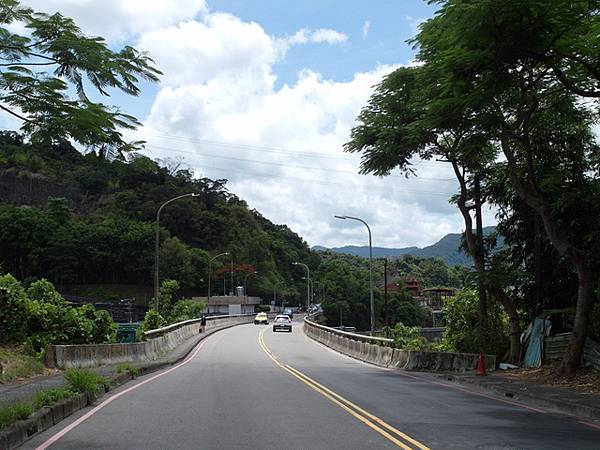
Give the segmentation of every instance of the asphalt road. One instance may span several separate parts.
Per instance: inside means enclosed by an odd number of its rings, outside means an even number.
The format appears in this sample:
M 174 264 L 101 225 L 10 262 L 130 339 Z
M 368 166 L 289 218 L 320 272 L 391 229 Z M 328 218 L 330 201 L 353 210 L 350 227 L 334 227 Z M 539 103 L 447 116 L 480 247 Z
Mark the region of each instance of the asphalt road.
M 182 365 L 137 379 L 101 399 L 96 407 L 83 410 L 25 444 L 22 448 L 91 449 L 375 449 L 395 448 L 414 449 L 600 449 L 600 430 L 581 423 L 575 418 L 535 408 L 531 409 L 512 402 L 435 383 L 431 377 L 377 368 L 340 355 L 312 341 L 303 334 L 299 323 L 295 323 L 293 333 L 273 333 L 270 327 L 244 325 L 221 331 L 204 340 L 193 357 Z

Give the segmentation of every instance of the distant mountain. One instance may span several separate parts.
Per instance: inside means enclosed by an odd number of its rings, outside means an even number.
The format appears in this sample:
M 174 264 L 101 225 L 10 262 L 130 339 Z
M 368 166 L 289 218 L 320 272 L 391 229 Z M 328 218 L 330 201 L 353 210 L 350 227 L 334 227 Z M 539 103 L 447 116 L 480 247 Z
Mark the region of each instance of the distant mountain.
M 450 233 L 445 236 L 435 244 L 421 248 L 416 247 L 396 248 L 373 247 L 373 257 L 381 258 L 386 257 L 397 257 L 408 254 L 420 257 L 438 257 L 444 260 L 447 264 L 454 265 L 461 265 L 470 266 L 472 263 L 471 258 L 459 250 L 462 237 L 462 233 Z M 344 253 L 364 257 L 369 257 L 369 246 L 347 246 L 335 248 L 329 248 L 321 246 L 313 246 L 312 249 L 318 251 L 329 250 L 340 253 Z M 494 226 L 484 227 L 484 235 L 491 235 L 495 230 Z M 500 237 L 498 241 L 499 246 L 504 245 Z

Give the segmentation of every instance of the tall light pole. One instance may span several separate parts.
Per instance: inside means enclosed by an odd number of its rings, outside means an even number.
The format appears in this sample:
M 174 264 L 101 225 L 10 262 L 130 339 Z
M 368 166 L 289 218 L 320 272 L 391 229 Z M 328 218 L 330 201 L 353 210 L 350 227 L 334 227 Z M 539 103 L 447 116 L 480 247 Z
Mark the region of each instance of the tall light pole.
M 230 269 L 231 275 L 231 295 L 234 296 L 235 296 L 234 276 L 234 270 L 233 257 L 233 253 L 231 256 L 231 271 Z
M 191 196 L 192 198 L 200 195 L 196 193 L 187 193 L 170 199 L 165 202 L 161 205 L 157 211 L 155 225 L 155 263 L 154 284 L 155 310 L 158 311 L 159 307 L 159 261 L 160 239 L 160 230 L 159 228 L 160 214 L 163 208 L 168 204 L 172 202 L 181 198 Z
M 359 218 L 350 216 L 340 216 L 336 215 L 335 218 L 345 220 L 347 219 L 359 221 L 365 225 L 368 231 L 369 239 L 369 273 L 370 295 L 370 313 L 371 335 L 375 330 L 375 325 L 374 302 L 373 284 L 372 263 L 372 237 L 370 228 L 368 224 L 363 220 Z
M 277 300 L 276 293 L 276 287 L 281 284 L 284 284 L 284 281 L 279 281 L 275 283 L 273 287 L 273 305 L 276 305 L 276 298 Z
M 212 261 L 219 257 L 229 255 L 229 252 L 223 252 L 210 259 L 209 258 L 208 277 L 208 283 L 207 302 L 207 306 L 209 314 L 210 312 L 210 306 L 211 288 L 211 284 L 212 272 L 211 267 Z
M 307 309 L 307 313 L 309 312 L 308 309 L 309 309 L 310 301 L 310 270 L 308 266 L 306 264 L 298 262 L 294 262 L 291 264 L 296 265 L 300 265 L 306 268 L 307 272 L 307 306 L 306 304 Z

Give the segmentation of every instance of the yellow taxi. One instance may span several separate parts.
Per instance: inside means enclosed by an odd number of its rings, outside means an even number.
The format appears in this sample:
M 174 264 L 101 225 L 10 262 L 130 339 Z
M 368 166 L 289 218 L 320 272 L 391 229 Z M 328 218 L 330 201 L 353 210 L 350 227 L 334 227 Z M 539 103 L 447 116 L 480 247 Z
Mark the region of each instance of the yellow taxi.
M 268 323 L 268 317 L 266 313 L 262 312 L 260 312 L 255 316 L 254 323 L 256 325 L 260 324 L 264 324 L 267 325 Z

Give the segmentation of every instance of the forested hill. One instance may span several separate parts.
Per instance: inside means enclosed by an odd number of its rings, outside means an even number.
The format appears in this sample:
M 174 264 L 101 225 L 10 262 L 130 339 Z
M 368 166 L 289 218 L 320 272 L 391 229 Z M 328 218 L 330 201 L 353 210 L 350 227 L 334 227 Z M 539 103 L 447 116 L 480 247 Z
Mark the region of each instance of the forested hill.
M 469 266 L 472 264 L 472 260 L 467 254 L 460 250 L 462 239 L 462 233 L 450 233 L 441 238 L 438 242 L 422 248 L 416 247 L 395 248 L 373 247 L 373 257 L 381 258 L 385 257 L 392 258 L 406 255 L 410 255 L 424 258 L 435 257 L 440 258 L 450 265 L 460 265 Z M 345 246 L 343 247 L 327 249 L 335 252 L 365 257 L 369 256 L 369 246 Z M 488 236 L 494 233 L 496 228 L 492 226 L 483 228 L 484 235 Z M 501 236 L 498 235 L 497 248 L 501 248 L 504 244 Z M 312 250 L 327 250 L 326 247 L 314 246 Z
M 200 195 L 171 202 L 161 213 L 161 278 L 174 278 L 185 288 L 201 293 L 206 293 L 208 257 L 227 251 L 233 255 L 236 283 L 240 285 L 245 274 L 257 270 L 257 277 L 248 277 L 249 293 L 268 297 L 276 280 L 286 280 L 292 294 L 295 290 L 292 274 L 292 261 L 311 261 L 311 253 L 306 243 L 285 225 L 276 225 L 249 208 L 245 202 L 227 190 L 225 180 L 195 179 L 188 170 L 171 171 L 142 155 L 111 159 L 94 152 L 83 154 L 67 143 L 54 146 L 30 145 L 14 132 L 2 132 L 0 137 L 0 273 L 11 273 L 21 279 L 47 278 L 68 292 L 71 286 L 102 284 L 151 286 L 154 251 L 154 222 L 157 210 L 162 203 L 176 196 L 193 192 Z M 213 263 L 213 269 L 225 264 L 230 267 L 230 257 L 221 257 Z

